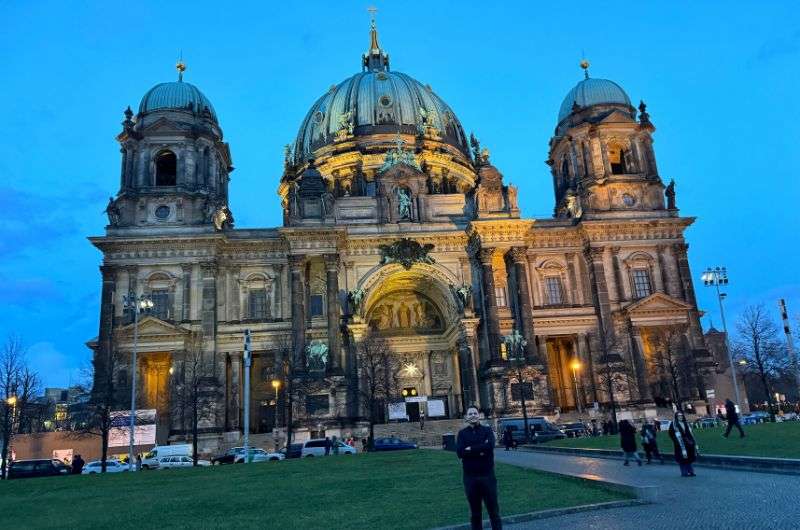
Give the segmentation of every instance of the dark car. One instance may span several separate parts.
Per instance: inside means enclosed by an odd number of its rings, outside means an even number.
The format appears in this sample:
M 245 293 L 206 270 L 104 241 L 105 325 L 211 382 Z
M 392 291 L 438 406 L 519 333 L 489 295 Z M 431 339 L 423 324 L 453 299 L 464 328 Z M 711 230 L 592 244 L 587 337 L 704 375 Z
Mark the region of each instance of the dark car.
M 417 444 L 396 438 L 377 438 L 374 443 L 374 451 L 386 451 L 403 450 L 416 449 L 418 448 Z
M 19 460 L 12 463 L 8 471 L 8 479 L 29 478 L 38 477 L 70 475 L 70 468 L 61 461 L 53 459 L 38 459 L 36 460 Z
M 294 443 L 289 445 L 289 448 L 285 447 L 280 450 L 285 456 L 286 459 L 295 458 L 300 458 L 302 454 L 303 444 L 301 443 Z
M 556 439 L 562 439 L 567 436 L 559 429 L 542 416 L 535 416 L 528 419 L 529 443 L 538 443 L 550 441 Z M 524 420 L 520 418 L 503 418 L 499 420 L 499 434 L 497 437 L 498 446 L 502 444 L 502 435 L 508 427 L 512 433 L 512 438 L 517 444 L 525 443 L 525 432 L 523 429 Z
M 568 423 L 560 426 L 562 432 L 569 438 L 574 438 L 587 436 L 589 435 L 589 431 L 586 425 L 581 422 L 574 422 L 572 423 Z

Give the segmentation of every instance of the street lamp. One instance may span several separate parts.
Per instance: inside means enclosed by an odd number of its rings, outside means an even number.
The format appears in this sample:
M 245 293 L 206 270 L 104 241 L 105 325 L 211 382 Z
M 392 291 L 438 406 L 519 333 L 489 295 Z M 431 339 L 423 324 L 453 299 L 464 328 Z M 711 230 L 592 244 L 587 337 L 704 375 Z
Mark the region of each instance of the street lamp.
M 578 382 L 577 377 L 577 373 L 582 367 L 581 362 L 576 358 L 571 362 L 570 366 L 572 370 L 573 379 L 575 390 L 575 397 L 577 408 L 579 413 L 583 413 L 581 401 L 579 394 Z
M 723 301 L 727 294 L 720 292 L 720 285 L 728 285 L 729 281 L 727 271 L 725 267 L 716 267 L 712 269 L 710 267 L 700 276 L 706 286 L 711 286 L 715 287 L 718 299 L 723 330 L 725 333 L 725 341 L 728 352 L 729 363 L 733 382 L 736 404 L 740 406 L 741 404 L 739 389 L 735 371 L 731 347 L 724 312 Z
M 138 298 L 134 292 L 131 292 L 127 295 L 123 296 L 123 305 L 124 309 L 132 310 L 134 315 L 134 343 L 131 366 L 131 397 L 130 420 L 129 453 L 129 458 L 128 463 L 130 469 L 134 464 L 134 438 L 136 411 L 137 364 L 138 342 L 138 326 L 139 316 L 142 311 L 146 311 L 152 309 L 154 305 L 153 301 L 148 296 L 143 294 Z
M 274 444 L 274 448 L 277 453 L 278 450 L 278 435 L 277 428 L 278 424 L 279 398 L 279 390 L 281 386 L 281 381 L 277 379 L 273 379 L 271 382 L 272 387 L 275 389 L 275 414 L 273 432 Z M 287 449 L 288 452 L 288 446 Z
M 16 395 L 11 395 L 13 396 L 8 397 L 6 401 L 8 405 L 8 406 L 12 407 L 11 424 L 11 428 L 13 429 L 14 422 L 16 414 L 16 406 L 18 399 Z
M 513 362 L 517 372 L 517 376 L 520 392 L 520 400 L 522 409 L 525 441 L 529 441 L 529 431 L 527 411 L 527 407 L 525 397 L 525 387 L 522 370 L 524 363 L 524 351 L 527 341 L 516 329 L 512 329 L 512 333 L 503 337 L 503 344 L 506 348 L 508 355 L 508 360 Z

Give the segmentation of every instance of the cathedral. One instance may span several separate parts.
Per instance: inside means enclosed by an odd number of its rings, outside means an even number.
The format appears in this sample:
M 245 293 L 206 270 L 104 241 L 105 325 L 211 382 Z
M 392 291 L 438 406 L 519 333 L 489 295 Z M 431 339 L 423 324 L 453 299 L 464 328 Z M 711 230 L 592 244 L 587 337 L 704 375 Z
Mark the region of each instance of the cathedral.
M 524 401 L 528 415 L 617 410 L 644 411 L 679 399 L 703 408 L 705 381 L 718 368 L 702 334 L 683 232 L 695 219 L 679 215 L 674 186 L 660 177 L 653 145 L 654 128 L 643 101 L 636 108 L 622 87 L 612 81 L 591 77 L 585 61 L 583 78 L 567 92 L 559 109 L 546 159 L 555 192 L 552 218 L 521 218 L 517 194 L 474 135 L 467 136 L 455 112 L 430 86 L 392 68 L 373 22 L 360 71 L 327 89 L 306 113 L 293 144 L 287 146 L 277 195 L 284 213 L 281 228 L 235 228 L 229 188 L 234 167 L 231 150 L 210 99 L 183 78 L 184 64 L 178 63 L 178 81 L 157 84 L 144 95 L 136 112 L 127 108 L 119 135 L 121 166 L 118 193 L 108 201 L 106 234 L 89 240 L 103 254 L 99 336 L 90 342 L 96 367 L 113 364 L 113 381 L 123 396 L 136 381 L 139 407 L 157 410 L 158 441 L 179 440 L 187 431 L 177 396 L 187 384 L 187 360 L 199 358 L 207 366 L 200 384 L 208 406 L 199 424 L 204 436 L 221 438 L 244 430 L 244 372 L 249 369 L 250 433 L 270 433 L 291 421 L 297 437 L 361 432 L 367 412 L 359 396 L 364 380 L 358 352 L 360 343 L 378 336 L 396 358 L 396 396 L 381 403 L 384 422 L 399 405 L 409 419 L 459 418 L 470 403 L 492 418 L 520 414 Z M 692 363 L 677 391 L 663 372 L 664 331 Z M 287 398 L 288 377 L 321 381 L 299 399 Z M 153 306 L 135 316 L 127 303 L 145 295 Z M 249 329 L 252 363 L 244 358 L 244 336 Z

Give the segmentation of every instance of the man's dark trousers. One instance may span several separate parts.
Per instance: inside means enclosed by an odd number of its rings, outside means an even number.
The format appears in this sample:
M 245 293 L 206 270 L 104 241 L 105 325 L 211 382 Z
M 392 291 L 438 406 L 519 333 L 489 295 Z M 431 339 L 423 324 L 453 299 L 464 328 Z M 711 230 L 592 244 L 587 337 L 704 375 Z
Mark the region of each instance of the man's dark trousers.
M 471 528 L 474 530 L 482 528 L 482 504 L 485 503 L 489 516 L 493 530 L 497 530 L 502 528 L 501 519 L 499 513 L 497 490 L 497 483 L 494 474 L 487 476 L 464 476 L 463 479 L 466 496 L 470 507 L 471 517 Z
M 730 433 L 731 431 L 734 426 L 739 430 L 740 436 L 740 437 L 744 437 L 745 435 L 739 421 L 732 422 L 730 421 L 729 420 L 726 431 L 723 436 L 727 437 Z

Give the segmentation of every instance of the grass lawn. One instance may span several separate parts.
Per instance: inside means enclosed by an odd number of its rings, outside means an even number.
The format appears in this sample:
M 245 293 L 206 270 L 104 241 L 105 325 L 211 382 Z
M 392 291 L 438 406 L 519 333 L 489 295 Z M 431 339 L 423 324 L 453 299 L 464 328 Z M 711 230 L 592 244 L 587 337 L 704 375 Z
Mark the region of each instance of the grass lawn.
M 800 458 L 800 422 L 786 422 L 782 423 L 765 423 L 743 427 L 746 437 L 740 439 L 737 429 L 733 430 L 727 439 L 723 438 L 724 428 L 720 427 L 693 431 L 697 439 L 701 454 L 714 454 L 785 458 Z M 618 436 L 599 436 L 601 437 L 558 440 L 545 444 L 551 446 L 576 447 L 602 449 L 620 449 Z M 658 434 L 659 449 L 663 452 L 672 452 L 673 445 L 666 431 Z
M 405 528 L 425 528 L 468 522 L 468 508 L 462 489 L 460 464 L 453 453 L 430 450 L 319 458 L 229 466 L 106 475 L 58 477 L 0 482 L 0 518 L 5 528 L 36 528 L 49 527 L 72 528 L 181 528 L 248 527 L 291 529 L 332 528 Z M 629 498 L 624 495 L 582 481 L 497 463 L 500 505 L 503 515 Z

